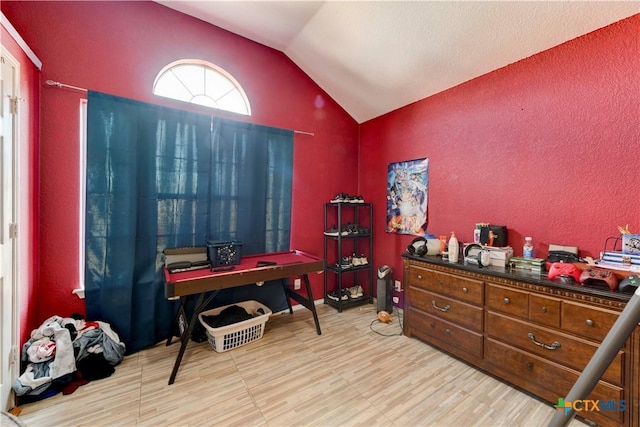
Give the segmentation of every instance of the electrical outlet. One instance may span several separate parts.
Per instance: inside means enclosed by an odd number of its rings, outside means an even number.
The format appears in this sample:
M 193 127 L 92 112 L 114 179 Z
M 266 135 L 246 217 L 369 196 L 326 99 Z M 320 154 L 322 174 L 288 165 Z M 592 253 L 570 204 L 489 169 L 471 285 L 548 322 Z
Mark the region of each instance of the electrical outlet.
M 401 291 L 402 287 L 401 289 L 401 281 L 397 280 L 395 280 L 395 291 Z
M 294 290 L 300 290 L 301 288 L 301 280 L 298 278 L 297 277 L 294 281 Z

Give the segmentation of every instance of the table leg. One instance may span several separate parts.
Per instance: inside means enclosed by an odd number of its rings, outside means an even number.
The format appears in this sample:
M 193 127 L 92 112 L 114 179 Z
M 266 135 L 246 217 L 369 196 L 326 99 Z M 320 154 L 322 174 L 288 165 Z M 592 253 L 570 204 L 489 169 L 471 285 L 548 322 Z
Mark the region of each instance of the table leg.
M 303 274 L 303 280 L 305 284 L 307 292 L 308 297 L 310 302 L 310 310 L 312 311 L 316 327 L 317 333 L 319 335 L 321 335 L 321 331 L 318 317 L 313 297 L 310 282 L 307 274 Z
M 184 307 L 186 298 L 182 297 L 184 298 L 180 298 L 180 305 L 178 310 L 170 326 L 170 331 L 169 335 L 167 339 L 166 346 L 169 346 L 172 342 L 174 334 L 175 329 L 180 333 L 180 337 L 182 337 L 184 326 L 186 323 L 186 316 L 184 311 Z
M 186 297 L 181 297 L 181 304 L 176 318 L 178 328 L 181 333 L 181 344 L 179 352 L 176 358 L 168 384 L 170 385 L 174 383 L 176 376 L 189 340 L 199 314 L 211 301 L 218 292 L 217 290 L 213 292 L 205 299 L 206 292 L 200 293 L 190 320 L 185 330 L 185 326 L 187 323 L 187 317 L 184 309 L 185 305 Z M 167 345 L 171 344 L 171 337 L 168 338 Z
M 288 288 L 286 279 L 282 278 L 284 279 L 280 279 L 282 285 L 286 300 L 289 310 L 290 314 L 293 314 L 292 305 L 290 300 L 289 295 L 287 291 L 290 288 Z
M 311 311 L 313 315 L 315 323 L 317 334 L 321 336 L 321 331 L 314 301 L 311 288 L 309 279 L 307 274 L 303 274 L 302 277 L 308 297 L 306 298 L 292 290 L 288 287 L 285 287 L 285 293 L 287 297 L 293 299 Z

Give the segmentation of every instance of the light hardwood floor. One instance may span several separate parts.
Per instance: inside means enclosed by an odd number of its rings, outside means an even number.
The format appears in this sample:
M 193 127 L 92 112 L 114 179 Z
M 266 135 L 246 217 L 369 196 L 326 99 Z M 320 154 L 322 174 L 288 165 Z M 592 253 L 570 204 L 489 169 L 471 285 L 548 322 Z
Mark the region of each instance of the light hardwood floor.
M 174 385 L 167 384 L 179 346 L 176 340 L 168 348 L 162 342 L 152 348 L 126 357 L 111 377 L 87 384 L 70 395 L 61 395 L 23 406 L 19 418 L 29 427 L 52 426 L 374 426 L 546 426 L 554 414 L 553 406 L 539 401 L 419 341 L 401 335 L 396 311 L 391 324 L 371 323 L 376 317 L 375 304 L 352 308 L 341 312 L 321 304 L 318 308 L 322 335 L 317 336 L 310 311 L 306 310 L 274 315 L 267 321 L 263 339 L 223 353 L 215 353 L 207 343 L 190 342 Z M 584 426 L 574 418 L 569 426 Z

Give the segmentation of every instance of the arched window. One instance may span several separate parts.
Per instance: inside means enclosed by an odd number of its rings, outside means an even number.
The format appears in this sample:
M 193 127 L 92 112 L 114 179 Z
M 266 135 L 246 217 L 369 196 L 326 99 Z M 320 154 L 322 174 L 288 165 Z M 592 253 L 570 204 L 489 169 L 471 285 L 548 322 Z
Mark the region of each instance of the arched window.
M 156 77 L 152 91 L 156 95 L 245 115 L 251 115 L 249 102 L 244 91 L 238 82 L 228 73 L 222 69 L 208 62 L 197 60 L 180 60 L 166 66 Z

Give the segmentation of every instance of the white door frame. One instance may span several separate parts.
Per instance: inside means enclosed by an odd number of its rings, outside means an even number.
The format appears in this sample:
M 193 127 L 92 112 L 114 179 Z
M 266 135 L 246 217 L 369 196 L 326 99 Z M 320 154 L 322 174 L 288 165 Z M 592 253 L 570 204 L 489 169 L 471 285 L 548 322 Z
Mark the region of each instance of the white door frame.
M 0 409 L 5 411 L 13 407 L 13 398 L 12 385 L 19 372 L 18 353 L 18 336 L 19 332 L 17 274 L 17 198 L 16 183 L 17 161 L 18 117 L 20 70 L 20 64 L 2 45 L 0 61 L 0 93 L 2 97 L 0 109 L 0 196 L 2 200 L 0 204 L 2 222 L 0 232 L 0 309 L 2 320 L 0 347 Z

